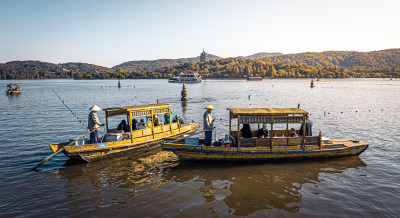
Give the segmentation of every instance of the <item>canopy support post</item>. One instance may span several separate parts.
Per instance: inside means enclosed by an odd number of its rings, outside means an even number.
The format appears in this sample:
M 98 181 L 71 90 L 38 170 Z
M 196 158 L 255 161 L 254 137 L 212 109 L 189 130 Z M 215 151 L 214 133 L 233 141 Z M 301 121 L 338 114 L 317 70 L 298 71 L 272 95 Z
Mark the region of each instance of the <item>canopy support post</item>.
M 270 119 L 271 127 L 270 142 L 270 152 L 272 152 L 273 142 L 274 132 L 273 127 L 274 121 L 274 117 L 271 117 Z

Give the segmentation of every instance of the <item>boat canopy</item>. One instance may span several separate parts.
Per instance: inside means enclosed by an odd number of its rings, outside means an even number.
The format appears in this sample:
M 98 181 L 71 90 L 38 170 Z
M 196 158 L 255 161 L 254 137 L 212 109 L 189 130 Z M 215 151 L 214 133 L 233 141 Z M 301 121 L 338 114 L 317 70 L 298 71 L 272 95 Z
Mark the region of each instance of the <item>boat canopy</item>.
M 291 108 L 230 108 L 230 120 L 235 118 L 239 118 L 239 123 L 257 124 L 264 123 L 302 123 L 305 121 L 304 116 L 309 113 L 301 109 Z
M 302 133 L 301 137 L 289 137 L 289 124 L 302 124 L 304 129 L 306 125 L 306 116 L 309 112 L 296 108 L 229 108 L 229 131 L 231 136 L 235 137 L 238 143 L 238 147 L 243 146 L 253 146 L 258 143 L 269 145 L 272 152 L 272 145 L 286 145 L 290 144 L 289 141 L 296 141 L 296 144 L 301 144 L 304 149 L 305 142 L 310 143 L 320 143 L 320 137 L 305 136 L 305 129 Z M 271 126 L 269 138 L 242 138 L 240 132 L 240 124 L 258 124 L 258 129 L 260 128 L 260 124 L 270 124 Z M 274 124 L 286 124 L 286 130 L 274 130 Z M 237 118 L 237 127 L 232 131 L 232 120 Z M 256 131 L 252 131 L 253 135 L 259 134 Z
M 228 110 L 230 111 L 233 118 L 235 118 L 238 116 L 281 116 L 298 115 L 302 115 L 307 114 L 309 113 L 301 109 L 291 108 L 229 108 Z
M 148 116 L 158 114 L 168 113 L 170 110 L 170 104 L 148 104 L 144 105 L 140 105 L 121 107 L 108 108 L 102 109 L 106 112 L 106 116 L 108 117 L 121 115 L 128 114 L 131 112 L 131 116 L 133 117 Z

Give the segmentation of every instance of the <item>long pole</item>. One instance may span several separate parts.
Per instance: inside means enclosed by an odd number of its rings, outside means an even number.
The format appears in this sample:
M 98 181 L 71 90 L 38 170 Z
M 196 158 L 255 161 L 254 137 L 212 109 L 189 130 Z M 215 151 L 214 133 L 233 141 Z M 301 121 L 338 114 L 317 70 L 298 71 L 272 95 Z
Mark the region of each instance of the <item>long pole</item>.
M 54 153 L 43 160 L 37 164 L 38 165 L 34 167 L 33 170 L 37 168 L 41 165 L 49 160 L 61 152 L 64 151 L 66 146 L 63 146 L 63 147 L 59 149 Z M 73 144 L 77 141 L 88 135 L 94 131 L 100 129 L 101 127 L 94 129 L 93 130 L 89 132 L 72 142 L 67 145 L 68 146 L 72 145 Z

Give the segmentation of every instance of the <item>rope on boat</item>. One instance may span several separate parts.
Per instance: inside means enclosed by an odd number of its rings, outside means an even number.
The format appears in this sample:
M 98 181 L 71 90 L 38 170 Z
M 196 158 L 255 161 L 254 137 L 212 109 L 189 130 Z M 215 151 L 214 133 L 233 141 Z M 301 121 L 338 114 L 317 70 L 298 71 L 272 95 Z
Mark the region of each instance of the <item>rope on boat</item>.
M 86 130 L 87 128 L 87 124 L 84 123 L 73 111 L 67 104 L 66 106 L 64 99 L 61 98 L 54 89 L 53 87 L 52 89 L 53 91 L 60 100 L 63 105 L 74 115 L 81 125 L 85 127 Z

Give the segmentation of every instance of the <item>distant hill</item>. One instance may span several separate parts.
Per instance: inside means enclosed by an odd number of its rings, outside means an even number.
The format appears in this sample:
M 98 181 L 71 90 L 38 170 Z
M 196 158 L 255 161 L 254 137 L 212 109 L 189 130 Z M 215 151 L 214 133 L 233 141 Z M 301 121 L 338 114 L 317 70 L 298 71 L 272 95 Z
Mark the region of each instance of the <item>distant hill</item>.
M 106 67 L 85 63 L 75 62 L 72 62 L 68 63 L 60 64 L 63 68 L 64 69 L 76 72 L 107 72 L 111 71 L 111 69 Z
M 178 65 L 161 67 L 152 71 L 140 72 L 136 71 L 130 72 L 119 71 L 107 73 L 75 73 L 72 78 L 79 79 L 153 79 L 166 79 L 177 75 L 182 72 L 196 72 L 200 74 L 203 79 L 218 78 L 229 79 L 233 78 L 240 79 L 256 76 L 267 78 L 347 78 L 351 77 L 355 78 L 362 77 L 383 77 L 398 78 L 400 75 L 400 68 L 390 68 L 371 70 L 366 70 L 348 69 L 335 66 L 329 67 L 316 67 L 304 64 L 271 63 L 259 60 L 250 59 L 246 59 L 242 57 L 234 58 L 222 58 L 203 62 L 189 63 L 185 63 Z
M 27 60 L 29 61 L 13 61 L 2 64 L 0 64 L 1 79 L 9 78 L 12 79 L 28 79 L 51 78 L 67 78 L 72 76 L 72 72 L 103 72 L 112 71 L 109 68 L 85 63 L 75 63 L 55 64 L 46 62 Z
M 316 52 L 312 52 L 292 54 L 270 57 L 260 58 L 259 60 L 271 63 L 279 63 L 279 62 L 287 64 L 306 64 L 311 66 L 320 67 L 331 67 L 335 66 L 350 69 L 357 69 L 361 68 L 368 69 L 391 68 L 400 68 L 400 49 L 388 49 L 386 50 L 374 51 L 368 52 L 346 51 L 334 51 Z
M 335 78 L 358 77 L 400 77 L 400 49 L 389 49 L 385 50 L 367 52 L 347 51 L 338 51 L 312 52 L 284 55 L 280 53 L 259 53 L 245 57 L 229 58 L 221 58 L 217 56 L 209 54 L 206 62 L 199 62 L 199 57 L 174 59 L 163 59 L 148 61 L 130 61 L 110 68 L 84 63 L 72 63 L 56 64 L 38 61 L 12 61 L 0 65 L 0 79 L 42 79 L 47 78 L 51 79 L 64 78 L 87 79 L 128 78 L 132 79 L 141 78 L 169 78 L 182 72 L 199 72 L 205 78 L 245 78 L 249 76 L 258 76 L 276 78 L 307 78 L 314 77 Z M 115 69 L 120 67 L 124 69 L 121 71 Z
M 13 61 L 2 64 L 0 64 L 0 68 L 6 68 L 10 70 L 27 70 L 46 71 L 51 72 L 64 71 L 87 72 L 91 71 L 98 72 L 104 72 L 109 71 L 112 69 L 105 67 L 99 66 L 91 64 L 76 62 L 78 63 L 73 63 L 55 64 L 46 62 L 27 60 L 29 61 Z
M 243 58 L 248 59 L 257 59 L 267 57 L 271 57 L 283 55 L 283 53 L 275 52 L 277 53 L 271 53 L 262 52 L 258 53 L 251 55 L 243 57 Z
M 146 71 L 151 71 L 162 67 L 169 66 L 173 66 L 182 64 L 187 63 L 196 63 L 200 61 L 200 56 L 196 57 L 190 58 L 168 59 L 149 60 L 131 61 L 125 62 L 115 66 L 111 68 L 115 70 L 119 67 L 120 67 L 125 71 L 137 71 L 141 72 Z M 249 59 L 256 59 L 264 57 L 271 57 L 279 55 L 284 55 L 281 53 L 272 53 L 260 52 L 262 53 L 258 53 L 244 57 L 242 58 Z M 207 60 L 214 60 L 222 58 L 220 57 L 215 55 L 209 54 L 207 54 Z
M 147 71 L 152 71 L 152 70 L 166 66 L 171 66 L 178 65 L 186 63 L 195 63 L 200 61 L 200 56 L 196 57 L 189 58 L 169 59 L 147 60 L 131 61 L 125 62 L 115 66 L 111 68 L 115 70 L 119 67 L 123 68 L 124 71 L 140 71 L 138 72 Z M 207 60 L 213 60 L 222 58 L 211 54 L 207 54 Z

